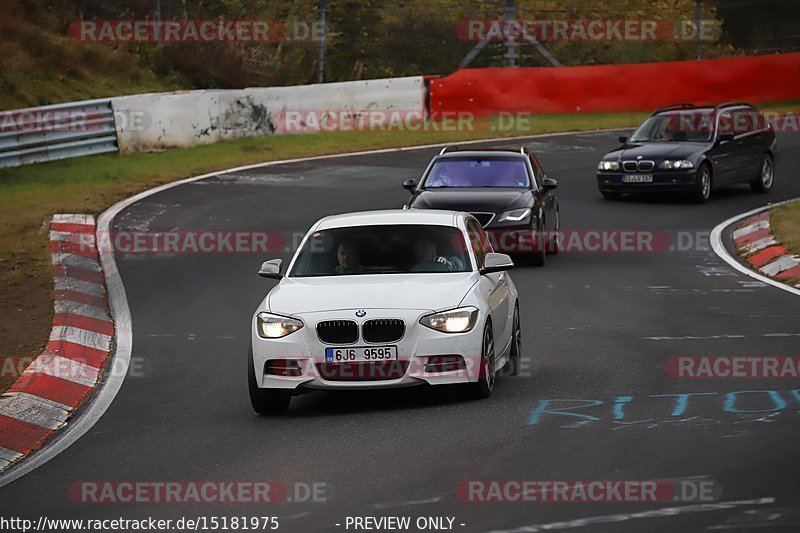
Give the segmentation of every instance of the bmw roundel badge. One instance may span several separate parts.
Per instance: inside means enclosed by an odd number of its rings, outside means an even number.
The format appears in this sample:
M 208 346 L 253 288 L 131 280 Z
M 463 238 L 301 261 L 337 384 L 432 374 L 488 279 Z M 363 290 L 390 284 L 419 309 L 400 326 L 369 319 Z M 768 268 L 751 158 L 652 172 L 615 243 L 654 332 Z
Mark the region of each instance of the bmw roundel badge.
M 360 309 L 356 311 L 355 314 L 357 317 L 363 317 L 366 315 L 366 311 L 362 309 Z

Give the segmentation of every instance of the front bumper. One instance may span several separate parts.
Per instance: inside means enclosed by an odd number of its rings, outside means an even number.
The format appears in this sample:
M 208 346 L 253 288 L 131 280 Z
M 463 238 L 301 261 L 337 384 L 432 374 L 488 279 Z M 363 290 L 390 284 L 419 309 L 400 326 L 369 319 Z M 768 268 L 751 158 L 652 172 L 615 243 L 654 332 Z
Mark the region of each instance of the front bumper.
M 463 383 L 478 381 L 483 328 L 486 318 L 483 311 L 479 311 L 479 316 L 474 328 L 467 333 L 449 334 L 438 332 L 420 324 L 418 319 L 434 311 L 414 309 L 407 310 L 367 309 L 367 317 L 355 318 L 355 308 L 327 312 L 307 313 L 292 316 L 303 320 L 305 327 L 280 339 L 263 339 L 256 332 L 255 315 L 251 327 L 254 369 L 258 387 L 301 391 L 303 389 L 369 389 L 406 387 L 425 384 L 440 385 Z M 402 318 L 406 325 L 404 336 L 397 342 L 369 343 L 359 339 L 355 344 L 343 346 L 322 343 L 316 335 L 316 323 L 325 320 L 355 320 L 360 326 L 365 320 L 378 318 Z M 352 346 L 397 346 L 398 361 L 380 368 L 376 364 L 365 370 L 353 369 L 354 365 L 340 366 L 342 372 L 331 372 L 331 366 L 325 363 L 325 348 Z M 464 359 L 464 369 L 439 372 L 428 372 L 425 367 L 429 356 L 458 355 Z M 281 376 L 265 373 L 269 361 L 276 359 L 298 361 L 302 374 L 294 376 Z
M 624 173 L 620 171 L 610 172 L 597 172 L 596 176 L 599 189 L 604 192 L 625 193 L 683 192 L 690 192 L 695 190 L 697 170 L 692 168 L 687 170 L 672 170 L 668 171 L 660 170 L 653 171 L 653 181 L 648 183 L 627 183 L 623 181 Z
M 485 230 L 495 252 L 510 254 L 517 254 L 532 253 L 538 251 L 538 244 L 544 240 L 542 235 L 532 229 L 530 224 L 516 226 L 500 226 L 496 227 L 488 226 Z

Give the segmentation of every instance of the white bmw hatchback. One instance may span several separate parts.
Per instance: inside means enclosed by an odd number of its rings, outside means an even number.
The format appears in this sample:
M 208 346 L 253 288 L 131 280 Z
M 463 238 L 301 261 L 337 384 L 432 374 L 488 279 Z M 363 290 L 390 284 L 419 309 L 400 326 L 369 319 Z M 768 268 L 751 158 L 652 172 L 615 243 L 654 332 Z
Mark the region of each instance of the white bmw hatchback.
M 488 239 L 477 220 L 468 213 L 437 210 L 387 210 L 324 217 L 310 228 L 284 274 L 280 258 L 263 263 L 259 275 L 280 281 L 267 295 L 253 316 L 248 371 L 249 391 L 253 409 L 261 415 L 285 412 L 293 395 L 316 389 L 363 389 L 464 383 L 474 397 L 489 397 L 498 371 L 507 365 L 511 375 L 519 370 L 521 336 L 517 289 L 506 271 L 514 266 L 509 256 L 493 252 Z

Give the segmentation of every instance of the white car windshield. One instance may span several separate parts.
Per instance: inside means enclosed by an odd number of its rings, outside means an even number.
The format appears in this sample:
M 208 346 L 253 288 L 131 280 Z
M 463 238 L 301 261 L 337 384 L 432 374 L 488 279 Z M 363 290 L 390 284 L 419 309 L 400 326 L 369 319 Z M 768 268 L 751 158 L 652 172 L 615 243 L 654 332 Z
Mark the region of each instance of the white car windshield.
M 442 273 L 471 271 L 471 266 L 464 236 L 459 228 L 444 226 L 422 225 L 376 225 L 340 228 L 316 232 L 307 239 L 300 250 L 289 277 L 298 277 L 406 273 Z

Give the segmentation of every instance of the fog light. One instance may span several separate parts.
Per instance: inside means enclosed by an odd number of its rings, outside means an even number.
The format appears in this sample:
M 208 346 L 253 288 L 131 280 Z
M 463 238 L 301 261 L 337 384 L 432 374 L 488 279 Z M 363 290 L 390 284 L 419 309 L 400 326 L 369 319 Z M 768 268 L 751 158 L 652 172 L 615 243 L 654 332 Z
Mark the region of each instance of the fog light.
M 283 359 L 268 360 L 265 366 L 265 374 L 288 377 L 300 377 L 303 373 L 301 365 L 299 360 Z
M 465 363 L 463 357 L 459 355 L 439 355 L 435 356 L 428 356 L 425 368 L 425 373 L 440 373 L 461 370 L 465 369 Z

